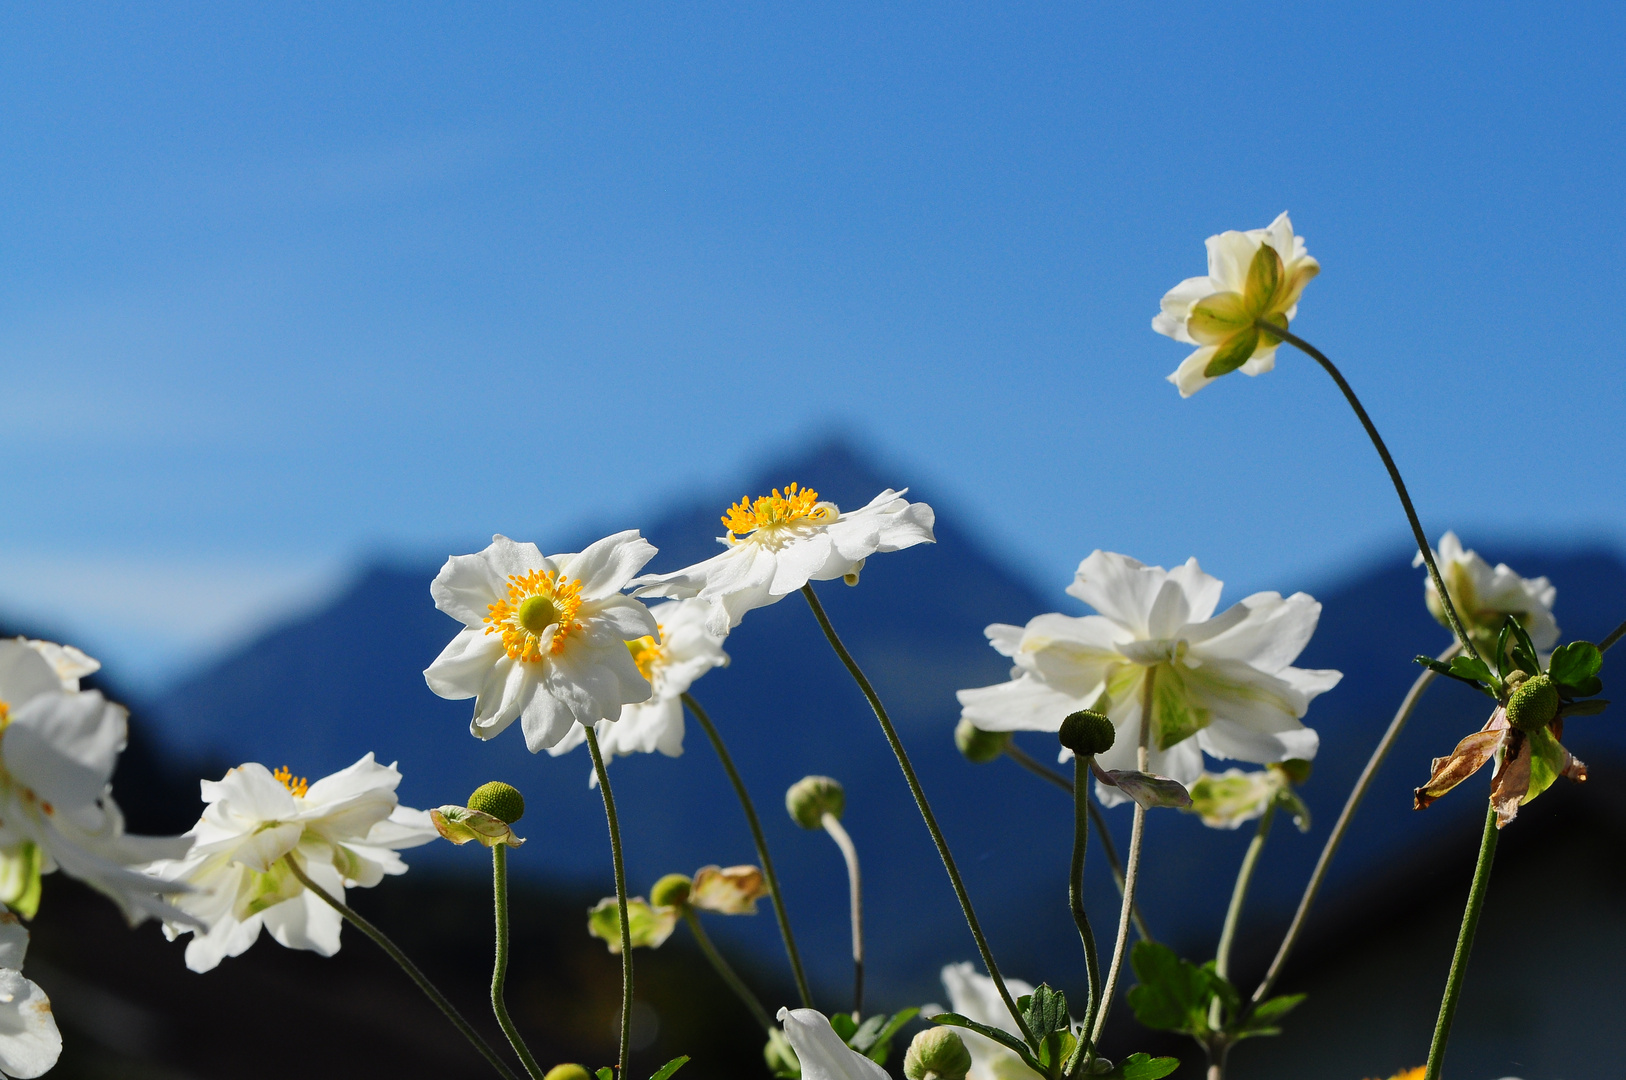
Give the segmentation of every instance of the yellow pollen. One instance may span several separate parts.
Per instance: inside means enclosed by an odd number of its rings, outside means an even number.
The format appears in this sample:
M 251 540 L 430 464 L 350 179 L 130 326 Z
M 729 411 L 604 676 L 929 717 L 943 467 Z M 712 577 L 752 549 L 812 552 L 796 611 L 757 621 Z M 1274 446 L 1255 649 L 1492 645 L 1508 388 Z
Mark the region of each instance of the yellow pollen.
M 652 681 L 654 667 L 662 658 L 663 649 L 655 637 L 647 636 L 626 641 L 626 646 L 641 674 L 647 681 Z
M 273 777 L 277 780 L 295 797 L 302 798 L 307 794 L 308 784 L 306 778 L 295 778 L 287 766 L 283 766 L 273 771 Z
M 9 715 L 10 707 L 8 703 L 4 701 L 0 701 L 0 731 L 3 731 L 10 721 Z
M 489 613 L 485 618 L 486 634 L 499 633 L 509 658 L 534 663 L 542 658 L 541 637 L 550 627 L 554 628 L 548 652 L 554 654 L 561 652 L 569 635 L 580 627 L 575 617 L 581 605 L 580 582 L 565 578 L 552 571 L 533 571 L 523 575 L 509 575 L 506 598 L 489 605 Z
M 760 529 L 769 529 L 804 520 L 822 524 L 834 520 L 838 513 L 833 504 L 820 502 L 816 491 L 799 487 L 797 483 L 792 483 L 783 490 L 774 489 L 771 495 L 743 499 L 731 506 L 721 520 L 729 532 L 731 541 Z

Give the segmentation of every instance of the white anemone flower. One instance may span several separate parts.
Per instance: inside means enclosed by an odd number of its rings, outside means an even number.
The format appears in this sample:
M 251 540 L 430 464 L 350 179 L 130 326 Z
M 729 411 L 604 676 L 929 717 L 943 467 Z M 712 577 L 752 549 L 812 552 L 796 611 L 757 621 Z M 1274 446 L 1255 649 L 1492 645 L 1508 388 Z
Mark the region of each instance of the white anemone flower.
M 848 1046 L 834 1031 L 827 1017 L 815 1010 L 781 1008 L 777 1016 L 783 1027 L 784 1036 L 794 1050 L 801 1067 L 801 1080 L 890 1080 L 886 1070 L 869 1058 Z
M 1239 369 L 1251 377 L 1272 370 L 1280 339 L 1258 328 L 1259 321 L 1286 329 L 1294 316 L 1304 287 L 1320 271 L 1318 262 L 1308 255 L 1303 238 L 1296 236 L 1285 211 L 1266 229 L 1227 232 L 1207 238 L 1209 275 L 1184 280 L 1163 296 L 1160 313 L 1152 321 L 1154 331 L 1198 347 L 1168 378 L 1186 398 L 1224 374 Z
M 178 855 L 187 848 L 182 838 L 126 835 L 123 816 L 111 795 L 110 780 L 127 739 L 127 711 L 95 691 L 79 691 L 78 678 L 99 666 L 77 650 L 19 638 L 0 641 L 0 900 L 29 916 L 37 909 L 41 874 L 60 869 L 111 897 L 133 924 L 147 917 L 177 915 L 151 879 L 136 869 L 155 859 Z
M 977 1023 L 1021 1037 L 992 979 L 978 971 L 970 962 L 946 965 L 940 975 L 949 997 L 951 1010 Z M 964 1029 L 957 1030 L 971 1055 L 972 1066 L 965 1080 L 1033 1080 L 1040 1075 L 1029 1068 L 1016 1053 L 989 1038 Z M 1006 986 L 1014 999 L 1033 993 L 1032 985 L 1020 980 L 1006 978 Z
M 212 970 L 225 956 L 237 956 L 250 947 L 265 928 L 283 946 L 332 955 L 340 949 L 341 914 L 305 887 L 286 865 L 291 858 L 314 884 L 342 902 L 347 887 L 370 887 L 407 869 L 396 850 L 424 844 L 438 835 L 426 812 L 399 806 L 395 790 L 402 778 L 394 765 L 381 766 L 370 752 L 353 765 L 309 785 L 283 768 L 274 772 L 254 762 L 230 770 L 222 780 L 200 783 L 206 808 L 198 824 L 187 834 L 193 846 L 184 859 L 156 863 L 150 871 L 163 882 L 184 884 L 193 890 L 176 897 L 176 905 L 207 930 L 167 920 L 163 931 L 172 940 L 188 930 L 194 934 L 185 951 L 186 965 L 197 973 Z
M 545 557 L 533 543 L 518 543 L 498 534 L 482 553 L 450 557 L 430 587 L 437 607 L 466 626 L 423 674 L 435 694 L 450 699 L 477 698 L 470 732 L 481 739 L 492 739 L 519 718 L 527 746 L 533 753 L 557 744 L 575 725 L 619 718 L 623 705 L 648 701 L 652 691 L 625 643 L 659 631 L 646 606 L 620 593 L 657 550 L 632 529 L 597 541 L 582 552 Z
M 1473 550 L 1464 548 L 1454 531 L 1446 532 L 1433 554 L 1455 607 L 1475 645 L 1484 656 L 1490 658 L 1507 615 L 1516 617 L 1539 652 L 1546 655 L 1557 643 L 1561 634 L 1552 613 L 1557 590 L 1546 577 L 1523 578 L 1502 562 L 1493 567 Z M 1425 576 L 1425 601 L 1431 613 L 1443 625 L 1448 625 L 1432 576 Z M 1420 551 L 1413 559 L 1413 567 L 1424 565 Z
M 1116 742 L 1096 762 L 1105 770 L 1135 770 L 1141 735 L 1143 684 L 1154 671 L 1154 716 L 1148 733 L 1149 771 L 1189 786 L 1203 773 L 1203 754 L 1261 764 L 1315 757 L 1319 736 L 1300 722 L 1312 699 L 1342 679 L 1338 671 L 1302 669 L 1291 666 L 1314 632 L 1322 606 L 1307 594 L 1255 593 L 1214 616 L 1223 583 L 1202 571 L 1194 558 L 1173 570 L 1148 566 L 1125 556 L 1097 550 L 1082 562 L 1067 592 L 1093 606 L 1099 615 L 1042 614 L 1022 627 L 994 623 L 985 632 L 994 648 L 1015 661 L 1010 682 L 958 692 L 963 716 L 985 731 L 1057 731 L 1067 714 L 1090 707 L 1106 713 L 1116 727 Z M 1108 806 L 1127 800 L 1123 791 L 1097 784 L 1098 795 Z
M 0 906 L 0 1077 L 15 1077 L 24 1080 L 41 1076 L 56 1064 L 62 1048 L 62 1040 L 47 997 L 41 988 L 21 974 L 30 934 L 12 912 Z
M 658 604 L 650 609 L 658 627 L 657 633 L 625 643 L 639 671 L 653 688 L 648 701 L 623 705 L 618 720 L 598 722 L 596 730 L 606 762 L 617 756 L 658 752 L 671 758 L 682 755 L 685 726 L 682 696 L 699 677 L 712 668 L 727 665 L 730 659 L 722 647 L 723 640 L 706 628 L 710 605 L 703 600 L 691 599 Z M 585 728 L 579 723 L 547 752 L 558 757 L 585 742 Z M 596 771 L 590 774 L 590 784 L 597 784 Z
M 820 500 L 817 492 L 794 484 L 755 499 L 743 498 L 721 520 L 728 532 L 718 540 L 727 550 L 695 565 L 667 574 L 646 575 L 633 582 L 636 596 L 697 597 L 711 604 L 710 630 L 719 637 L 738 625 L 747 611 L 773 604 L 812 581 L 840 579 L 855 585 L 868 557 L 933 541 L 934 511 L 925 503 L 910 503 L 902 497 L 907 491 L 886 490 L 861 509 L 843 513 L 834 503 Z

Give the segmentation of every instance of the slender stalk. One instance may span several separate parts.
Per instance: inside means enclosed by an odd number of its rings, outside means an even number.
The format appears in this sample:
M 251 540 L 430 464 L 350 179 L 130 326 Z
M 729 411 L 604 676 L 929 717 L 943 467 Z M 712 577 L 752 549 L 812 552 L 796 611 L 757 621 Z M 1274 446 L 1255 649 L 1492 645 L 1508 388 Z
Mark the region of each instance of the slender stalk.
M 1265 975 L 1252 995 L 1248 1010 L 1265 1000 L 1303 931 L 1308 915 L 1328 872 L 1332 860 L 1372 782 L 1408 721 L 1423 694 L 1436 678 L 1436 672 L 1425 668 L 1415 680 L 1358 778 L 1323 848 L 1288 929 Z M 1460 651 L 1460 645 L 1454 643 L 1437 658 L 1447 664 Z
M 1088 779 L 1089 759 L 1082 755 L 1075 755 L 1073 790 L 1074 814 L 1074 833 L 1068 885 L 1069 904 L 1085 956 L 1089 996 L 1083 1027 L 1085 1031 L 1091 1030 L 1095 1017 L 1101 1006 L 1101 978 L 1097 945 L 1084 907 L 1082 892 L 1083 875 L 1090 825 Z
M 1240 865 L 1216 950 L 1215 971 L 1221 979 L 1229 979 L 1231 954 L 1245 899 L 1276 813 L 1277 805 L 1273 798 L 1260 818 L 1256 831 Z M 1205 1046 L 1209 1059 L 1209 1080 L 1222 1080 L 1230 1042 L 1224 1036 L 1215 1034 Z M 1209 1027 L 1218 1032 L 1224 1021 L 1222 1002 L 1217 998 L 1211 1002 L 1209 1010 Z
M 532 1080 L 543 1080 L 544 1074 L 511 1018 L 506 1005 L 504 987 L 509 958 L 510 939 L 506 858 L 508 846 L 500 843 L 492 846 L 495 923 L 495 958 L 491 988 L 491 1003 L 498 1023 Z
M 861 1017 L 864 991 L 864 960 L 861 875 L 856 849 L 850 837 L 838 819 L 828 811 L 822 815 L 821 823 L 841 851 L 845 862 L 849 880 L 850 910 L 854 972 L 854 1003 L 852 1012 L 855 1017 Z
M 404 953 L 383 932 L 309 878 L 292 854 L 283 857 L 283 862 L 302 885 L 376 943 L 413 981 L 500 1075 L 508 1080 L 516 1080 L 513 1073 L 456 1009 Z
M 1620 640 L 1624 636 L 1626 636 L 1626 621 L 1622 621 L 1599 645 L 1600 651 L 1606 651 Z
M 1427 1061 L 1425 1080 L 1439 1080 L 1451 1027 L 1460 996 L 1467 963 L 1481 912 L 1487 893 L 1498 835 L 1497 821 L 1494 804 L 1488 810 L 1473 879 Z
M 1114 880 L 1121 898 L 1125 891 L 1124 867 L 1102 812 L 1093 799 L 1087 802 L 1089 816 L 1101 843 Z M 1041 778 L 1058 786 L 1071 796 L 1075 785 L 1063 775 L 1039 762 L 1011 742 L 1007 742 L 1004 753 L 1015 762 Z M 1140 939 L 1151 942 L 1155 940 L 1146 927 L 1137 903 L 1131 913 L 1134 927 Z
M 593 725 L 583 725 L 604 805 L 610 837 L 619 920 L 623 987 L 617 1074 L 618 1080 L 627 1080 L 629 1065 L 633 992 L 633 965 L 626 881 L 620 830 L 613 796 L 599 743 Z
M 748 791 L 718 730 L 705 711 L 691 694 L 686 692 L 681 695 L 683 703 L 695 717 L 707 735 L 734 789 L 743 809 L 764 874 L 780 932 L 793 973 L 802 1007 L 813 1008 L 812 998 L 792 930 L 782 893 L 760 821 Z
M 761 1002 L 742 979 L 726 961 L 707 935 L 695 910 L 686 903 L 682 907 L 682 914 L 701 950 L 722 980 L 747 1008 L 760 1026 L 770 1034 L 778 1029 Z
M 1258 320 L 1255 324 L 1261 331 L 1291 344 L 1316 361 L 1336 383 L 1366 431 L 1388 472 L 1409 522 L 1421 555 L 1433 581 L 1451 629 L 1469 656 L 1479 658 L 1479 654 L 1466 632 L 1435 561 L 1430 543 L 1422 527 L 1402 477 L 1377 429 L 1350 385 L 1332 361 L 1316 348 L 1284 328 Z
M 869 681 L 839 638 L 812 587 L 809 583 L 801 591 L 827 639 L 870 705 L 897 760 L 944 865 L 984 964 L 1019 1032 L 1036 1054 L 1039 1050 L 1037 1041 L 1005 983 L 975 914 L 969 895 L 906 751 L 886 710 Z
M 1129 923 L 1138 877 L 1146 811 L 1137 801 L 1134 811 L 1124 894 L 1112 959 L 1102 997 L 1102 1002 L 1090 1034 L 1091 1042 L 1098 1042 L 1110 1011 L 1127 944 Z M 1144 773 L 1148 767 L 1150 730 L 1152 726 L 1154 694 L 1157 667 L 1147 668 L 1143 684 L 1142 707 L 1136 769 Z

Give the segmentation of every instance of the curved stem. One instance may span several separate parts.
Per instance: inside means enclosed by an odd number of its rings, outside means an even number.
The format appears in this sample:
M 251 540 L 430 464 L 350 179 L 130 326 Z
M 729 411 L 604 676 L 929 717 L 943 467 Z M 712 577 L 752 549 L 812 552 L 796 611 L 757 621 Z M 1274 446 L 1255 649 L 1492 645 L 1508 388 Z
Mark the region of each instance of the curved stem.
M 1606 651 L 1620 640 L 1624 636 L 1626 636 L 1626 621 L 1624 621 L 1614 629 L 1599 645 L 1600 652 Z
M 1498 835 L 1497 820 L 1494 803 L 1488 810 L 1475 871 L 1432 1041 L 1426 1067 L 1425 1080 L 1439 1080 L 1450 1030 L 1460 995 L 1467 964 L 1481 912 L 1487 893 Z
M 1229 979 L 1229 963 L 1242 908 L 1277 809 L 1276 803 L 1272 801 L 1261 816 L 1254 836 L 1240 866 L 1216 951 L 1215 972 L 1222 978 Z
M 793 973 L 802 1007 L 813 1008 L 812 998 L 792 931 L 782 893 L 760 821 L 748 791 L 717 729 L 706 712 L 689 692 L 681 695 L 683 703 L 695 717 L 708 737 L 741 803 L 762 867 L 781 935 Z
M 771 1035 L 778 1028 L 758 998 L 726 961 L 706 934 L 695 910 L 686 903 L 682 907 L 682 915 L 694 936 L 701 950 L 722 980 L 748 1009 L 756 1021 Z
M 1003 980 L 976 916 L 963 881 L 905 749 L 882 703 L 869 681 L 839 638 L 812 587 L 809 583 L 801 591 L 827 639 L 869 703 L 898 762 L 947 872 L 983 962 L 1003 1002 L 1022 1036 L 1035 1053 L 1039 1052 L 1037 1041 Z
M 1377 429 L 1350 385 L 1335 365 L 1319 350 L 1282 327 L 1257 320 L 1255 324 L 1261 331 L 1293 345 L 1316 361 L 1336 383 L 1366 431 L 1388 472 L 1409 522 L 1420 552 L 1435 586 L 1450 627 L 1469 657 L 1480 657 L 1466 632 L 1435 561 L 1431 546 L 1421 525 L 1402 477 Z
M 1088 812 L 1102 847 L 1121 898 L 1125 891 L 1124 868 L 1104 816 L 1093 799 L 1087 801 Z M 1072 795 L 1075 785 L 1063 775 L 1039 762 L 1011 742 L 1007 742 L 1004 753 L 1019 765 Z M 1146 927 L 1137 903 L 1132 907 L 1131 916 L 1137 934 L 1143 941 L 1156 941 Z
M 1310 909 L 1317 897 L 1333 858 L 1372 782 L 1408 721 L 1423 694 L 1436 678 L 1436 672 L 1425 668 L 1414 682 L 1358 778 L 1323 848 L 1288 929 L 1265 975 L 1252 995 L 1249 1010 L 1266 998 L 1304 929 Z M 1437 657 L 1446 664 L 1459 653 L 1460 645 L 1455 643 Z
M 852 951 L 854 966 L 854 1002 L 852 1012 L 855 1018 L 862 1016 L 864 985 L 864 960 L 861 875 L 856 849 L 849 835 L 836 817 L 825 811 L 820 822 L 841 851 L 845 862 L 849 880 L 850 906 L 850 918 L 852 934 Z
M 499 1025 L 529 1076 L 535 1080 L 543 1080 L 544 1074 L 511 1018 L 506 1005 L 504 987 L 509 958 L 509 944 L 510 940 L 506 859 L 508 845 L 499 843 L 492 847 L 495 921 L 495 958 L 491 988 L 491 1000 L 494 1013 Z
M 514 1074 L 455 1008 L 415 965 L 383 932 L 309 878 L 290 853 L 283 858 L 283 862 L 302 885 L 376 943 L 413 981 L 500 1075 L 508 1080 L 515 1080 Z
M 594 725 L 583 725 L 605 808 L 610 837 L 619 922 L 623 987 L 617 1074 L 618 1080 L 626 1080 L 628 1074 L 633 996 L 633 959 L 622 843 L 613 795 Z
M 1069 904 L 1085 956 L 1089 996 L 1083 1027 L 1083 1031 L 1090 1031 L 1101 1004 L 1101 978 L 1097 945 L 1083 903 L 1082 890 L 1083 874 L 1090 824 L 1088 782 L 1089 758 L 1075 754 L 1073 790 L 1074 814 L 1074 833 L 1068 884 Z

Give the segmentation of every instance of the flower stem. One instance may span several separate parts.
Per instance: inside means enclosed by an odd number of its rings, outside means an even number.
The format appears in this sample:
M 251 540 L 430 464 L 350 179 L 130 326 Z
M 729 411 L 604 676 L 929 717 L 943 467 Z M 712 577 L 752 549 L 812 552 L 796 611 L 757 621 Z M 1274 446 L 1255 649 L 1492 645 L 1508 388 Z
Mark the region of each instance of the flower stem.
M 505 1002 L 504 987 L 509 958 L 509 945 L 510 941 L 506 858 L 508 845 L 499 843 L 492 846 L 495 923 L 495 959 L 491 988 L 491 1003 L 498 1023 L 532 1080 L 543 1080 L 543 1073 L 510 1016 Z
M 690 693 L 684 692 L 681 701 L 695 717 L 707 735 L 741 803 L 763 870 L 781 935 L 797 986 L 803 1008 L 813 1008 L 812 998 L 789 920 L 782 893 L 757 812 L 747 789 L 718 730 L 705 711 Z
M 839 638 L 811 585 L 807 583 L 801 591 L 827 639 L 870 705 L 897 760 L 946 870 L 983 962 L 1003 1002 L 1022 1036 L 1035 1053 L 1039 1052 L 1037 1041 L 1005 984 L 976 916 L 968 893 L 907 753 L 885 708 L 869 681 Z
M 1121 898 L 1125 891 L 1124 867 L 1101 810 L 1093 799 L 1087 802 L 1088 812 L 1102 847 Z M 1004 753 L 1020 766 L 1073 795 L 1075 785 L 1063 775 L 1039 762 L 1011 742 L 1007 742 Z M 1132 909 L 1131 915 L 1136 932 L 1140 939 L 1151 942 L 1155 940 L 1147 930 L 1137 903 Z
M 1336 366 L 1320 350 L 1283 328 L 1258 320 L 1255 325 L 1262 331 L 1295 346 L 1318 363 L 1336 383 L 1365 429 L 1389 474 L 1409 522 L 1421 555 L 1432 579 L 1451 628 L 1468 655 L 1476 659 L 1480 656 L 1466 632 L 1435 561 L 1431 546 L 1421 525 L 1402 477 L 1377 429 L 1350 385 Z
M 633 996 L 633 959 L 622 843 L 613 795 L 594 725 L 583 725 L 605 808 L 610 838 L 619 920 L 623 987 L 617 1074 L 618 1080 L 626 1080 L 628 1074 Z
M 856 847 L 840 822 L 832 813 L 824 812 L 820 822 L 843 854 L 849 879 L 850 909 L 854 971 L 854 994 L 853 1015 L 861 1018 L 864 992 L 864 960 L 861 877 Z
M 1626 636 L 1626 621 L 1624 621 L 1614 629 L 1599 645 L 1600 652 L 1606 651 L 1620 640 L 1624 636 Z
M 1481 912 L 1487 893 L 1498 836 L 1497 817 L 1493 803 L 1488 810 L 1473 879 L 1427 1061 L 1425 1080 L 1439 1080 L 1451 1027 L 1460 996 L 1466 968 Z
M 760 1001 L 719 952 L 706 933 L 695 910 L 686 903 L 682 907 L 682 913 L 701 950 L 722 980 L 747 1008 L 760 1026 L 770 1034 L 778 1029 Z
M 289 854 L 282 860 L 302 885 L 376 943 L 413 981 L 500 1075 L 508 1080 L 515 1080 L 514 1074 L 455 1008 L 404 953 L 383 932 L 309 878 L 293 855 Z
M 1259 819 L 1259 823 L 1241 864 L 1224 921 L 1216 952 L 1215 971 L 1222 978 L 1228 979 L 1230 958 L 1245 899 L 1276 813 L 1277 805 L 1273 800 Z
M 1134 811 L 1124 893 L 1113 954 L 1101 1002 L 1090 1036 L 1092 1043 L 1098 1043 L 1110 1011 L 1127 944 L 1128 931 L 1138 877 L 1146 811 L 1144 806 L 1137 802 Z M 1144 773 L 1148 767 L 1150 730 L 1152 726 L 1154 695 L 1157 666 L 1147 667 L 1143 685 L 1141 717 L 1136 769 Z
M 1085 956 L 1089 996 L 1083 1027 L 1084 1032 L 1091 1030 L 1094 1019 L 1101 1006 L 1101 978 L 1097 945 L 1084 907 L 1082 892 L 1083 874 L 1090 824 L 1088 779 L 1089 759 L 1083 755 L 1075 755 L 1073 790 L 1074 814 L 1074 833 L 1068 884 L 1069 904 Z

